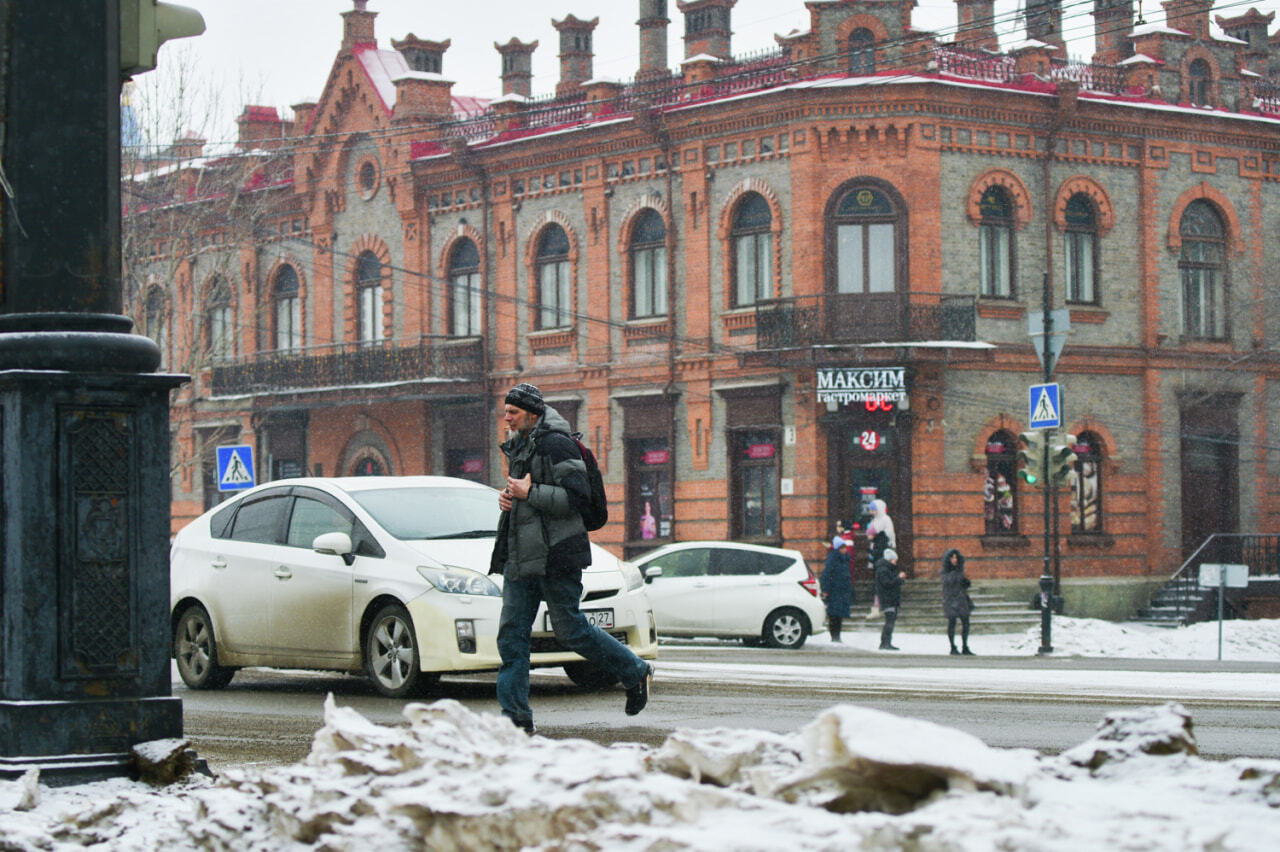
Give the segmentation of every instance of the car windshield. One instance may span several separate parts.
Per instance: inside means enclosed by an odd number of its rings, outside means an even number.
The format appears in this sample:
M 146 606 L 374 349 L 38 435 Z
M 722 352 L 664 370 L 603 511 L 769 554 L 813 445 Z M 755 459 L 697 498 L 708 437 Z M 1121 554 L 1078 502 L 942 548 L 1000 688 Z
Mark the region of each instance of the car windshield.
M 402 540 L 442 539 L 493 536 L 496 531 L 499 514 L 496 496 L 492 491 L 470 488 L 428 487 L 402 487 L 352 492 L 351 496 L 362 507 L 391 535 Z

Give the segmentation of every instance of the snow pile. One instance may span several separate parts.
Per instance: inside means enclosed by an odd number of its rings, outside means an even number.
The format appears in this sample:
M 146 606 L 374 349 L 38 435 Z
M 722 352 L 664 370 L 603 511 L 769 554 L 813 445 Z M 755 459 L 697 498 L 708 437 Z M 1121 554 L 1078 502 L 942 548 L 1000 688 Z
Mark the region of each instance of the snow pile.
M 679 731 L 658 748 L 527 737 L 500 717 L 475 713 L 450 700 L 406 706 L 407 727 L 381 727 L 330 701 L 309 757 L 294 766 L 232 770 L 215 782 L 197 775 L 163 789 L 120 780 L 67 788 L 41 788 L 35 802 L 30 781 L 0 782 L 0 848 L 58 852 L 99 844 L 111 849 L 336 850 L 396 849 L 697 850 L 709 848 L 835 850 L 940 850 L 1125 848 L 1246 850 L 1280 848 L 1280 761 L 1240 760 L 1217 764 L 1197 758 L 1187 713 L 1176 704 L 1110 714 L 1093 739 L 1055 758 L 1026 751 L 993 749 L 954 729 L 847 705 L 830 707 L 798 733 L 785 735 L 747 730 Z

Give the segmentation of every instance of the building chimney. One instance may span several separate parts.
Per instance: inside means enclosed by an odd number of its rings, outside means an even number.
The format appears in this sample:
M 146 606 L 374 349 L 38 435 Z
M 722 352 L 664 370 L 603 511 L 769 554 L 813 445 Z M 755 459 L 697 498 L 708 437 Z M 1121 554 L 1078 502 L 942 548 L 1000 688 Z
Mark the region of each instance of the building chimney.
M 956 44 L 969 48 L 980 49 L 996 52 L 999 46 L 994 24 L 994 0 L 956 0 L 957 12 L 957 30 L 955 40 Z
M 678 0 L 677 7 L 685 16 L 685 60 L 703 54 L 726 60 L 731 59 L 731 12 L 738 0 Z
M 266 106 L 245 106 L 244 110 L 237 120 L 239 130 L 238 135 L 237 147 L 243 150 L 277 147 L 285 135 L 283 124 L 275 108 Z
M 639 28 L 640 66 L 637 73 L 637 78 L 648 78 L 666 76 L 668 72 L 668 56 L 667 27 L 670 22 L 667 12 L 667 0 L 639 0 L 639 19 L 637 23 Z
M 1243 63 L 1245 68 L 1263 76 L 1268 76 L 1268 62 L 1271 54 L 1268 36 L 1270 25 L 1276 14 L 1271 12 L 1264 16 L 1255 9 L 1250 7 L 1245 14 L 1234 18 L 1225 18 L 1219 14 L 1215 19 L 1226 35 L 1241 40 L 1247 44 L 1243 49 Z
M 402 40 L 392 40 L 392 47 L 402 55 L 411 70 L 429 73 L 442 74 L 443 53 L 451 46 L 451 40 L 447 39 L 442 42 L 422 40 L 411 33 Z
M 1189 34 L 1197 39 L 1209 39 L 1209 14 L 1214 4 L 1214 0 L 1167 0 L 1161 4 L 1165 11 L 1167 26 Z
M 1133 55 L 1132 46 L 1128 39 L 1133 27 L 1133 0 L 1094 0 L 1094 9 L 1092 14 L 1095 19 L 1095 51 L 1092 62 L 1103 64 L 1117 64 Z
M 527 97 L 531 97 L 532 61 L 532 54 L 539 42 L 523 43 L 514 37 L 507 43 L 501 46 L 495 41 L 494 46 L 502 56 L 502 73 L 503 95 L 518 94 Z
M 377 13 L 367 11 L 367 0 L 353 0 L 353 10 L 341 14 L 344 20 L 344 35 L 342 45 L 342 51 L 351 50 L 354 46 L 362 44 L 376 44 L 374 23 Z
M 1061 0 L 1026 0 L 1025 11 L 1025 19 L 1026 37 L 1030 40 L 1034 40 L 1057 47 L 1065 52 L 1066 45 L 1062 35 L 1062 21 Z
M 580 20 L 571 14 L 561 21 L 552 20 L 552 25 L 560 33 L 560 79 L 556 87 L 556 96 L 560 97 L 578 93 L 581 89 L 581 84 L 593 78 L 593 57 L 592 34 L 599 22 L 598 16 L 588 21 Z

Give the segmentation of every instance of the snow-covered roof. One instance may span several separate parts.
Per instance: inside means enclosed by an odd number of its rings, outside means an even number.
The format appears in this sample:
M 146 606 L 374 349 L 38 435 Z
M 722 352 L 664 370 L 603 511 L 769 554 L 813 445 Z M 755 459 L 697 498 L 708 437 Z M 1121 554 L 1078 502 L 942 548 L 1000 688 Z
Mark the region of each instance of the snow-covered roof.
M 681 62 L 681 66 L 688 64 L 704 62 L 709 62 L 718 63 L 726 61 L 724 58 L 704 53 L 700 53 L 689 57 Z
M 365 44 L 354 46 L 353 52 L 376 91 L 386 112 L 390 114 L 396 102 L 395 80 L 407 78 L 449 82 L 441 75 L 428 72 L 419 72 L 411 69 L 399 51 L 380 49 L 375 45 Z M 454 114 L 463 119 L 483 112 L 489 100 L 470 96 L 453 95 L 451 99 Z
M 1146 54 L 1136 53 L 1135 55 L 1119 62 L 1118 65 L 1125 66 L 1147 64 L 1164 64 Z

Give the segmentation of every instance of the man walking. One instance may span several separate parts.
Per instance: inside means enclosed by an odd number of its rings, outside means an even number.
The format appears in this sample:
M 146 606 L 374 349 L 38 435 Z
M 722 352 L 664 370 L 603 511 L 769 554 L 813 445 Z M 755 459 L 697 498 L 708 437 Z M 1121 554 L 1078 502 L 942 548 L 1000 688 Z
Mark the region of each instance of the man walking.
M 555 636 L 560 643 L 617 677 L 626 687 L 626 714 L 635 715 L 646 707 L 653 668 L 616 639 L 588 622 L 578 607 L 582 592 L 582 569 L 591 564 L 589 541 L 580 508 L 591 500 L 586 467 L 565 418 L 544 403 L 540 389 L 523 382 L 507 392 L 502 413 L 510 438 L 500 446 L 509 461 L 506 486 L 498 497 L 501 516 L 489 573 L 504 574 L 503 599 L 497 641 L 501 662 L 497 682 L 497 696 L 503 715 L 531 735 L 535 731 L 529 699 L 530 646 L 533 622 L 541 600 L 546 602 Z

